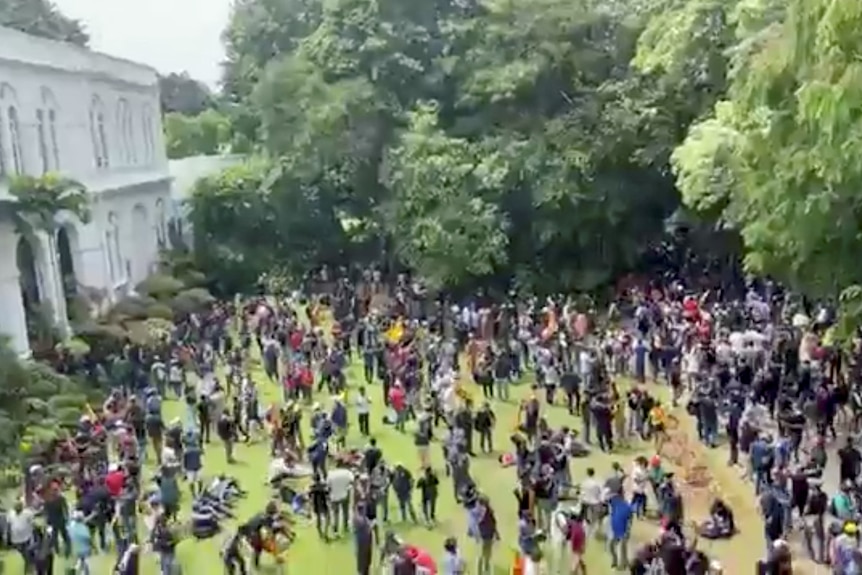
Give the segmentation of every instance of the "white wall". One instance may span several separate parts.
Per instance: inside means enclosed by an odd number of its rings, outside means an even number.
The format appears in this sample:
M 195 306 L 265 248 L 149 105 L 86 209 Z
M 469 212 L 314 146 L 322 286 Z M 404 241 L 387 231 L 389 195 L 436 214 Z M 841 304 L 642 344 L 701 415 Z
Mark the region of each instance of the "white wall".
M 152 68 L 66 44 L 40 39 L 0 26 L 0 199 L 9 199 L 8 177 L 17 174 L 39 175 L 54 171 L 82 182 L 92 195 L 92 219 L 86 226 L 69 214 L 60 214 L 58 222 L 67 226 L 76 278 L 80 284 L 106 291 L 114 297 L 145 277 L 158 257 L 158 241 L 166 232 L 166 223 L 172 211 L 171 184 L 161 122 L 157 75 Z M 4 281 L 14 275 L 15 235 L 6 217 L 0 228 L 0 294 L 2 306 L 13 291 Z M 59 271 L 52 269 L 50 260 L 41 271 L 42 297 L 54 300 L 58 297 Z M 17 316 L 0 306 L 0 333 L 12 334 L 19 341 Z M 51 245 L 50 239 L 42 237 L 43 249 Z M 59 315 L 65 312 L 59 302 L 54 302 Z M 12 242 L 12 251 L 8 250 L 7 240 Z

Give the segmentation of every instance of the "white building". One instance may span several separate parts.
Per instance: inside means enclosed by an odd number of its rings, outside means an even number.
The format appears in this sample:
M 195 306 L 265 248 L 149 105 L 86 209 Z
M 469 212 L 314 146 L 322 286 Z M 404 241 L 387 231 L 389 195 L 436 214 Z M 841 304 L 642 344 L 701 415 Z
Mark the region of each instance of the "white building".
M 146 277 L 157 258 L 159 242 L 164 241 L 171 204 L 171 180 L 165 153 L 160 115 L 157 73 L 152 68 L 66 44 L 37 38 L 0 26 L 0 200 L 9 201 L 8 180 L 9 175 L 57 172 L 83 183 L 92 196 L 92 219 L 85 225 L 70 214 L 58 214 L 59 233 L 53 242 L 43 232 L 35 245 L 19 236 L 12 222 L 9 205 L 0 205 L 0 332 L 9 336 L 19 353 L 29 353 L 26 310 L 48 302 L 59 327 L 67 326 L 66 291 L 89 289 L 113 298 Z

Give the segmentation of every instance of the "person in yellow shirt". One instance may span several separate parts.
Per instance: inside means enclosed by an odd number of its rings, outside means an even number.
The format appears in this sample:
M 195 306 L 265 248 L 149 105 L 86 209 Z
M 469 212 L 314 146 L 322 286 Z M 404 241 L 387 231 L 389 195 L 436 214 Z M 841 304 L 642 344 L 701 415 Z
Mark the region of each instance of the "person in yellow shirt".
M 648 416 L 650 428 L 655 442 L 657 454 L 660 451 L 663 444 L 667 438 L 667 433 L 666 429 L 667 421 L 667 416 L 663 407 L 658 401 L 650 411 Z

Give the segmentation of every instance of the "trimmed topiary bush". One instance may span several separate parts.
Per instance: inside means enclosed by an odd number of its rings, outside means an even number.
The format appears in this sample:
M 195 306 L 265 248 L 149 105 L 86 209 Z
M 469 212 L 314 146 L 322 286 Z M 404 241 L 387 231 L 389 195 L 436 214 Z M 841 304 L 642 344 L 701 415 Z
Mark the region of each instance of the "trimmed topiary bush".
M 112 306 L 107 316 L 119 321 L 129 319 L 145 319 L 147 316 L 147 311 L 150 306 L 157 303 L 155 299 L 147 296 L 130 296 L 122 299 Z
M 161 274 L 157 274 L 149 277 L 136 286 L 137 293 L 142 296 L 148 296 L 157 300 L 162 301 L 169 299 L 176 295 L 185 288 L 183 282 L 172 276 Z
M 216 301 L 213 295 L 203 288 L 193 288 L 180 293 L 171 300 L 171 307 L 176 314 L 182 315 L 186 315 L 203 311 L 207 309 Z
M 173 321 L 174 313 L 170 306 L 162 303 L 155 303 L 147 308 L 146 319 L 160 319 L 168 321 Z

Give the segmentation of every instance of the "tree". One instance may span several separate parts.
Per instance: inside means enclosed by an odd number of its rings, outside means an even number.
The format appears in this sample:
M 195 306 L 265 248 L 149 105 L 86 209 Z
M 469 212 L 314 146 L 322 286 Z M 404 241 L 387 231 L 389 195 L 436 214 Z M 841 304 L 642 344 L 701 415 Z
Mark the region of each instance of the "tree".
M 165 76 L 159 74 L 159 86 L 161 107 L 163 114 L 177 113 L 189 116 L 196 116 L 213 107 L 215 103 L 212 93 L 206 85 L 190 77 L 186 71 L 181 73 L 171 73 Z
M 670 8 L 657 1 L 634 2 L 493 0 L 486 2 L 443 0 L 407 4 L 393 0 L 304 0 L 293 16 L 267 21 L 279 9 L 297 4 L 286 0 L 243 0 L 227 30 L 229 61 L 226 79 L 239 111 L 258 122 L 253 132 L 279 167 L 278 186 L 265 186 L 272 201 L 285 201 L 299 190 L 308 190 L 315 201 L 300 203 L 300 222 L 346 228 L 326 250 L 307 250 L 301 235 L 291 237 L 288 214 L 263 203 L 267 228 L 275 228 L 284 246 L 297 242 L 308 257 L 291 260 L 313 268 L 317 258 L 359 253 L 419 272 L 431 285 L 455 290 L 480 284 L 506 290 L 516 285 L 539 291 L 595 290 L 636 265 L 649 247 L 663 237 L 665 220 L 680 204 L 669 165 L 672 151 L 684 137 L 687 123 L 709 111 L 716 97 L 696 97 L 709 91 L 696 81 L 681 86 L 656 67 L 647 71 L 649 43 L 637 46 L 641 32 Z M 246 198 L 236 208 L 249 217 L 261 199 Z M 226 228 L 204 218 L 201 222 L 213 240 Z M 278 250 L 245 241 L 233 244 L 236 249 Z M 636 56 L 645 61 L 640 69 L 631 64 Z M 213 209 L 200 202 L 192 211 Z
M 857 232 L 861 205 L 857 192 L 862 176 L 855 159 L 862 130 L 856 98 L 859 70 L 856 39 L 851 28 L 862 21 L 862 11 L 858 6 L 821 0 L 794 0 L 781 7 L 766 1 L 747 3 L 759 17 L 749 20 L 757 25 L 741 26 L 736 39 L 740 52 L 726 99 L 717 103 L 711 115 L 692 127 L 686 140 L 673 156 L 677 180 L 686 202 L 697 209 L 712 211 L 741 232 L 746 244 L 746 262 L 752 271 L 771 274 L 816 296 L 833 296 L 862 282 L 854 263 L 855 253 L 862 245 Z
M 214 291 L 221 294 L 232 294 L 252 290 L 264 273 L 282 267 L 298 276 L 308 269 L 322 263 L 337 265 L 344 262 L 342 252 L 346 245 L 345 232 L 339 220 L 329 204 L 330 200 L 315 184 L 318 174 L 303 171 L 303 167 L 278 164 L 263 160 L 254 160 L 228 169 L 221 173 L 198 181 L 188 202 L 191 223 L 194 235 L 194 258 L 196 266 L 211 278 Z
M 75 44 L 86 47 L 89 42 L 89 37 L 80 21 L 68 18 L 62 14 L 50 0 L 0 0 L 0 25 L 18 30 L 25 33 L 46 38 Z
M 189 116 L 179 113 L 170 113 L 165 116 L 164 120 L 167 154 L 170 159 L 176 159 L 200 155 L 214 155 L 220 153 L 229 145 L 230 137 L 229 121 L 225 116 L 213 109 L 208 109 L 196 116 Z
M 82 412 L 95 391 L 65 376 L 58 374 L 44 364 L 21 361 L 6 340 L 0 338 L 0 427 L 0 468 L 21 467 L 28 457 L 34 455 L 51 440 L 59 438 L 64 428 L 71 429 L 76 425 Z

